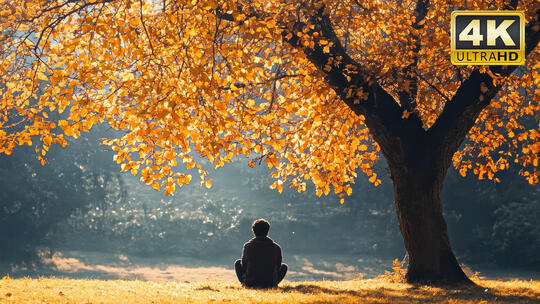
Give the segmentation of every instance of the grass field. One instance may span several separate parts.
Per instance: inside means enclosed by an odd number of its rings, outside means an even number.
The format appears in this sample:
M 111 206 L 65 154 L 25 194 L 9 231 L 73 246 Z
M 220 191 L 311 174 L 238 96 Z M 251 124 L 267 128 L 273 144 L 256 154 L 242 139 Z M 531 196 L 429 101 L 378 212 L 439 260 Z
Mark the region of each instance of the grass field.
M 105 280 L 84 280 L 48 278 L 32 279 L 28 278 L 14 279 L 5 276 L 0 282 L 0 303 L 130 303 L 420 303 L 540 303 L 540 281 L 507 281 L 485 280 L 476 281 L 479 287 L 460 289 L 445 289 L 433 287 L 417 286 L 400 283 L 393 283 L 381 278 L 368 280 L 283 282 L 278 289 L 260 290 L 244 289 L 236 282 L 172 282 Z

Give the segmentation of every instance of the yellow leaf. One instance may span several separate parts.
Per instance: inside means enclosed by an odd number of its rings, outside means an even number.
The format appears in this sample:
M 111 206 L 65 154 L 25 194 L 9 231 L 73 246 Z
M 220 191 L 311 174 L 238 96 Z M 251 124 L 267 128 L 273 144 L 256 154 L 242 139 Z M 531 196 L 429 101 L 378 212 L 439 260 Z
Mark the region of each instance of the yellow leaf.
M 266 23 L 267 27 L 272 29 L 273 28 L 276 26 L 276 20 L 273 19 L 271 20 Z
M 406 110 L 404 110 L 401 117 L 403 119 L 407 119 L 410 115 L 411 113 Z
M 42 72 L 37 72 L 37 77 L 39 80 L 43 80 L 44 81 L 48 80 L 48 77 Z
M 273 165 L 273 163 L 271 159 L 267 157 L 266 159 L 265 157 L 265 162 L 266 162 L 269 169 L 272 169 Z

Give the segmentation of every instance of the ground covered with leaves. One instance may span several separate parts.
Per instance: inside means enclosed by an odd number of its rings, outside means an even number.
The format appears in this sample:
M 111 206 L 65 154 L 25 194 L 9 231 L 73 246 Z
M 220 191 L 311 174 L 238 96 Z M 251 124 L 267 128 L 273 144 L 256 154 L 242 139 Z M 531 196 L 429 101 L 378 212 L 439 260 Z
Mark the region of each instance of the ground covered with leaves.
M 420 286 L 393 282 L 383 279 L 340 281 L 323 281 L 283 282 L 278 289 L 261 290 L 245 289 L 235 282 L 155 282 L 151 281 L 95 280 L 45 278 L 33 279 L 29 278 L 15 279 L 5 277 L 0 282 L 0 303 L 214 303 L 218 302 L 233 303 L 419 303 L 540 303 L 540 281 L 513 281 L 483 280 L 477 281 L 478 287 L 454 289 Z

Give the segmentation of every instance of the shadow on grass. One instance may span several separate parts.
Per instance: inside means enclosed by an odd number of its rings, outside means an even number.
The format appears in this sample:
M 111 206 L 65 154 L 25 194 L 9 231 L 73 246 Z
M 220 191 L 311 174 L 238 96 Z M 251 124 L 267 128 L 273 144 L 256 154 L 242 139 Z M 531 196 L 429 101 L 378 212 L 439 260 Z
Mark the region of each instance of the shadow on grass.
M 506 294 L 502 294 L 501 291 L 487 289 L 479 285 L 455 287 L 440 287 L 412 286 L 406 289 L 397 289 L 382 287 L 375 289 L 361 289 L 355 290 L 323 287 L 309 284 L 302 284 L 294 286 L 285 286 L 276 289 L 285 292 L 293 292 L 307 294 L 313 294 L 354 297 L 360 302 L 370 302 L 370 300 L 378 299 L 390 303 L 419 302 L 425 303 L 434 302 L 446 302 L 450 300 L 480 302 L 484 301 L 488 303 L 538 303 L 539 296 L 534 290 L 526 288 L 515 289 L 513 292 L 518 293 L 526 293 L 533 294 L 532 296 L 524 295 Z
M 446 297 L 458 300 L 483 300 L 489 303 L 493 302 L 514 303 L 539 303 L 538 298 L 540 295 L 532 289 L 526 288 L 517 288 L 512 290 L 512 292 L 521 294 L 521 295 L 511 294 L 502 294 L 500 290 L 494 289 L 494 290 L 478 285 L 471 286 L 465 286 L 454 288 L 448 288 L 440 287 Z M 527 293 L 535 294 L 532 296 L 523 295 Z M 426 292 L 416 291 L 418 293 L 424 293 Z
M 319 286 L 315 285 L 303 284 L 293 286 L 288 286 L 277 288 L 284 292 L 296 292 L 308 294 L 317 294 L 322 293 L 332 295 L 344 295 L 357 296 L 361 296 L 365 294 L 357 291 L 340 289 L 333 289 Z
M 209 291 L 220 292 L 220 290 L 213 288 L 209 286 L 200 286 L 202 287 L 195 288 L 195 290 L 200 291 Z

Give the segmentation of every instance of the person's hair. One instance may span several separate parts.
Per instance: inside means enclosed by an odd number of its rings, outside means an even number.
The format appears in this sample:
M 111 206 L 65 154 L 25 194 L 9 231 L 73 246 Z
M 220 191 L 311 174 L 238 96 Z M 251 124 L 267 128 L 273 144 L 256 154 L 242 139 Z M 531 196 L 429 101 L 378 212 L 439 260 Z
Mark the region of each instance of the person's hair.
M 252 225 L 252 229 L 255 236 L 267 236 L 270 228 L 270 225 L 268 221 L 262 218 L 254 221 Z

